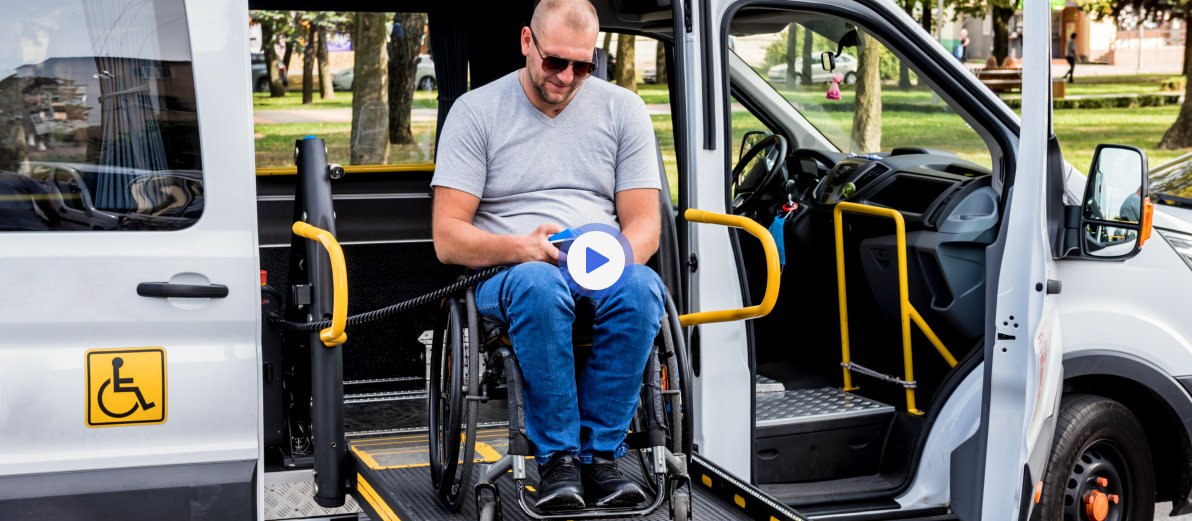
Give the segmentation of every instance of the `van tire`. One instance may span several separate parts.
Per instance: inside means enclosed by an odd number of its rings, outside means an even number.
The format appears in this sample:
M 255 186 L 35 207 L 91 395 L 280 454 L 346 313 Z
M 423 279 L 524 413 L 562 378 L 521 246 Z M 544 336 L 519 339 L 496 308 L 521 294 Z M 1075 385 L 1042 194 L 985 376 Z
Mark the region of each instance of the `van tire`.
M 268 78 L 263 78 L 258 80 L 254 87 L 254 92 L 260 93 L 269 92 L 269 83 Z
M 1086 519 L 1083 499 L 1096 492 L 1120 498 L 1118 503 L 1108 502 L 1109 518 L 1127 521 L 1149 521 L 1153 517 L 1155 502 L 1155 489 L 1153 464 L 1145 432 L 1135 416 L 1122 404 L 1104 397 L 1084 394 L 1072 394 L 1063 397 L 1051 453 L 1043 479 L 1042 493 L 1030 519 L 1040 521 L 1062 521 L 1066 519 Z M 1098 478 L 1107 478 L 1107 484 L 1103 486 L 1097 484 Z

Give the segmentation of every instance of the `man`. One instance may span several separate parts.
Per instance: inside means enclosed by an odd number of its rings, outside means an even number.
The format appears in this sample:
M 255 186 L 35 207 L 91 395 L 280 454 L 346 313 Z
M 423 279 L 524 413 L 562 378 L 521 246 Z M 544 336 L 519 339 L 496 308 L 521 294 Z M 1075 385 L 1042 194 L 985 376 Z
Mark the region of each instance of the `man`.
M 1065 75 L 1068 79 L 1068 83 L 1074 83 L 1074 69 L 1077 59 L 1077 46 L 1076 41 L 1077 37 L 1077 33 L 1072 33 L 1065 47 L 1065 57 L 1070 67 L 1069 71 Z
M 625 436 L 636 409 L 642 374 L 663 314 L 664 287 L 656 273 L 642 265 L 656 251 L 660 232 L 659 175 L 653 126 L 640 97 L 599 79 L 589 79 L 599 25 L 594 7 L 585 0 L 543 0 L 536 8 L 530 25 L 521 32 L 521 48 L 527 66 L 466 94 L 454 104 L 442 128 L 434 178 L 433 237 L 439 261 L 473 267 L 514 265 L 477 287 L 477 305 L 482 315 L 506 324 L 525 379 L 526 424 L 541 478 L 536 507 L 546 510 L 635 505 L 646 499 L 643 490 L 617 472 L 615 459 L 626 453 Z M 547 239 L 560 230 L 594 222 L 618 227 L 633 248 L 634 264 L 626 267 L 623 283 L 598 296 L 580 297 L 568 284 L 556 263 L 560 252 Z M 576 382 L 571 331 L 577 307 L 594 313 L 592 353 Z

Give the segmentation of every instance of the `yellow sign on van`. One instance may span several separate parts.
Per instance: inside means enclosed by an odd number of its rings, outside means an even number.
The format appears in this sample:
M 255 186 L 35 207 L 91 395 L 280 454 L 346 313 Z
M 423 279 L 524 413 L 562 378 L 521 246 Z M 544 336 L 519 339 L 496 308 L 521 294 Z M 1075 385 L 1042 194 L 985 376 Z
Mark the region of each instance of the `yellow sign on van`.
M 166 357 L 164 349 L 160 347 L 145 348 L 101 349 L 91 350 L 86 353 L 87 394 L 86 422 L 89 427 L 156 424 L 163 423 L 166 418 Z

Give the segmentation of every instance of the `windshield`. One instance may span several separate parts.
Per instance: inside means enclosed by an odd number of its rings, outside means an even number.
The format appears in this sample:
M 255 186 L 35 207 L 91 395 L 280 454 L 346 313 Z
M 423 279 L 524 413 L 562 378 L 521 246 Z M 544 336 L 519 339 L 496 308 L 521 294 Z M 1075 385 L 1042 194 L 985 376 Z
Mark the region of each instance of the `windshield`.
M 841 152 L 853 154 L 870 154 L 907 146 L 947 151 L 985 167 L 993 166 L 989 151 L 982 138 L 904 63 L 881 42 L 847 21 L 820 14 L 745 10 L 733 20 L 729 47 L 753 72 L 752 83 L 763 83 L 784 99 L 813 127 Z M 801 142 L 800 147 L 814 146 Z
M 1150 193 L 1155 194 L 1162 194 L 1184 198 L 1192 198 L 1192 154 L 1187 154 L 1150 171 Z

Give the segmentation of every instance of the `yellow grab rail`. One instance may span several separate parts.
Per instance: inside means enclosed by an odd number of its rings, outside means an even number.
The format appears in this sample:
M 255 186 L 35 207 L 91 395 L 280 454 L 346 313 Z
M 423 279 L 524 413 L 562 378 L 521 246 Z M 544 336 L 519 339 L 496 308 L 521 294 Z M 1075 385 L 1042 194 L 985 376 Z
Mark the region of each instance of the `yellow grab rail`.
M 333 292 L 333 309 L 331 326 L 320 331 L 320 338 L 327 347 L 333 347 L 342 344 L 346 341 L 345 329 L 346 325 L 348 297 L 346 267 L 342 249 L 331 233 L 300 221 L 293 224 L 292 229 L 296 235 L 312 240 L 318 240 L 327 251 L 330 258 L 332 272 Z
M 689 208 L 684 214 L 687 221 L 720 225 L 741 228 L 758 238 L 761 242 L 764 250 L 767 268 L 767 277 L 766 290 L 761 303 L 750 307 L 719 311 L 709 311 L 686 314 L 679 317 L 681 326 L 687 326 L 707 323 L 732 321 L 759 317 L 767 315 L 775 305 L 779 290 L 781 270 L 777 248 L 772 236 L 767 229 L 751 219 L 745 217 L 714 213 Z
M 952 368 L 956 365 L 957 361 L 909 302 L 906 248 L 905 223 L 901 213 L 896 210 L 848 202 L 838 202 L 834 209 L 835 242 L 841 336 L 842 362 L 844 377 L 844 391 L 858 389 L 852 385 L 848 326 L 842 217 L 844 212 L 856 213 L 889 218 L 894 221 L 896 229 L 897 261 L 900 316 L 902 336 L 905 379 L 904 383 L 908 412 L 919 415 L 924 413 L 916 408 L 910 323 L 917 325 L 931 343 Z

